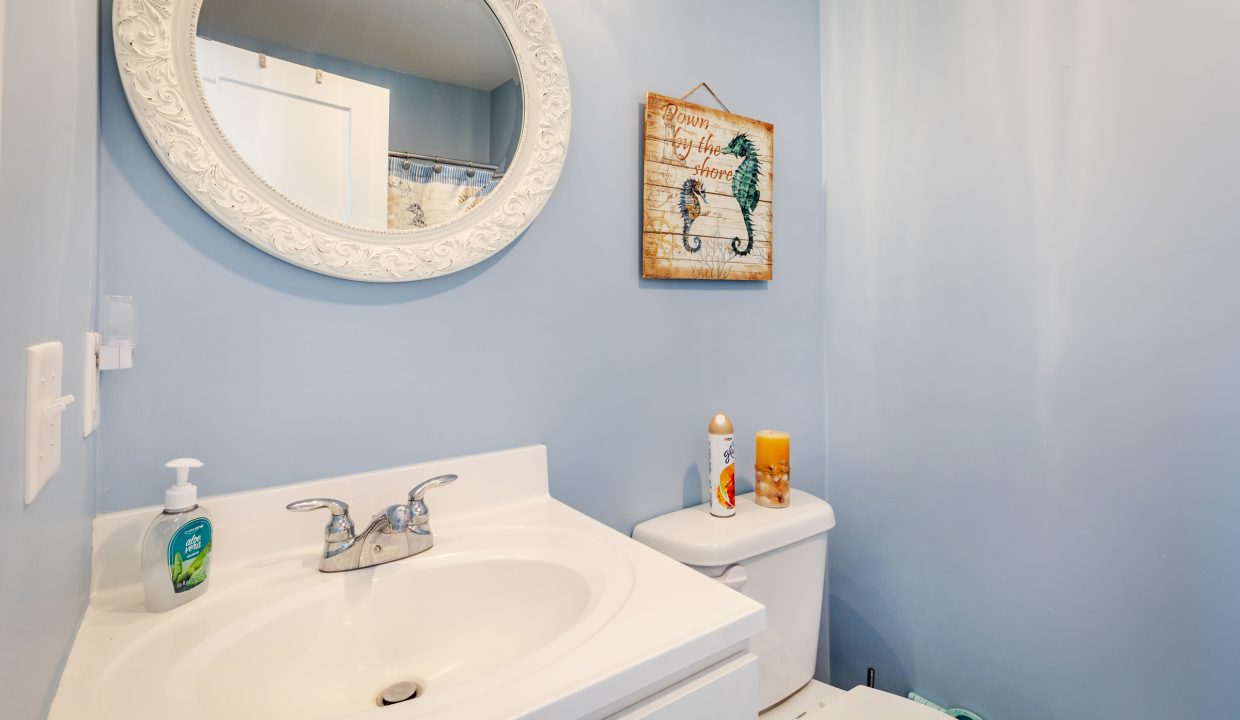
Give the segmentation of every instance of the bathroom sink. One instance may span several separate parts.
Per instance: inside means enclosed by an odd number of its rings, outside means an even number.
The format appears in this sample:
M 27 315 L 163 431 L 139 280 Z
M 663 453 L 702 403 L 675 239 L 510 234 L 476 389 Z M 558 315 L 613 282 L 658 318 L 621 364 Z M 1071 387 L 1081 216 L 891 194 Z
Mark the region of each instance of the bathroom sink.
M 622 554 L 578 532 L 538 530 L 525 527 L 480 527 L 461 534 L 439 531 L 436 550 L 415 559 L 346 573 L 319 574 L 303 562 L 305 556 L 263 560 L 254 578 L 159 619 L 119 654 L 100 677 L 100 703 L 105 714 L 197 718 L 275 717 L 316 719 L 344 716 L 378 708 L 381 690 L 400 682 L 414 682 L 421 690 L 410 706 L 459 689 L 479 692 L 509 676 L 536 671 L 545 662 L 586 639 L 613 616 L 628 595 L 634 573 Z M 249 688 L 243 693 L 213 692 L 212 688 Z M 264 597 L 281 599 L 265 605 Z
M 744 641 L 762 628 L 762 607 L 552 499 L 547 493 L 545 448 L 537 447 L 201 500 L 214 512 L 216 545 L 209 589 L 201 598 L 165 614 L 145 613 L 134 553 L 153 508 L 99 517 L 95 522 L 93 595 L 52 705 L 51 720 L 258 718 L 275 720 L 505 718 L 605 718 L 640 696 L 673 684 L 682 670 L 744 649 Z M 457 471 L 462 479 L 428 499 L 435 545 L 426 552 L 388 564 L 337 573 L 318 572 L 323 518 L 285 512 L 284 504 L 302 497 L 331 496 L 374 511 L 400 498 L 417 480 Z M 418 695 L 386 708 L 379 703 L 384 689 L 417 686 Z

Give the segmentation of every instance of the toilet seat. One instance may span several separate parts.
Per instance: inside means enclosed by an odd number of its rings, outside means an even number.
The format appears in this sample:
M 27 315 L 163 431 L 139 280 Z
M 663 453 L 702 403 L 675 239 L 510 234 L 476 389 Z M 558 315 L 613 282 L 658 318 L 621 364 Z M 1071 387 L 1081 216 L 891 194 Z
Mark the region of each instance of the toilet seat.
M 907 699 L 864 686 L 859 686 L 833 699 L 827 699 L 824 706 L 803 716 L 802 720 L 943 720 L 946 716 L 942 713 Z
M 784 701 L 760 714 L 759 720 L 947 720 L 947 716 L 930 708 L 907 699 L 867 687 L 859 686 L 847 692 L 812 679 L 807 685 Z

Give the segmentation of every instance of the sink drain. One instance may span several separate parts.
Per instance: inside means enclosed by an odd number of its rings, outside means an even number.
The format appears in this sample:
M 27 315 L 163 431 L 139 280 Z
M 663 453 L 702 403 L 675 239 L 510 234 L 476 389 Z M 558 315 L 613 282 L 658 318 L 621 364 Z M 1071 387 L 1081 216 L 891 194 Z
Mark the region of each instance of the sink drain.
M 419 697 L 422 693 L 422 686 L 416 682 L 408 681 L 403 681 L 392 684 L 382 691 L 377 699 L 378 706 L 387 706 L 405 702 Z

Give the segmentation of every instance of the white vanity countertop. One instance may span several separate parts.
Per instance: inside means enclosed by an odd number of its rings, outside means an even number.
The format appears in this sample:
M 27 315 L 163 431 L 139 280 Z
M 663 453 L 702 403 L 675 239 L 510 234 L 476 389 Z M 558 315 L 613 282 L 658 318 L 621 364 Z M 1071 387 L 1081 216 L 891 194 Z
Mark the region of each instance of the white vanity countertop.
M 100 516 L 95 523 L 94 591 L 54 700 L 50 719 L 293 718 L 405 719 L 602 718 L 700 668 L 739 651 L 764 625 L 762 606 L 556 501 L 547 494 L 546 448 L 539 446 L 201 500 L 216 516 L 210 589 L 202 598 L 166 614 L 146 614 L 137 575 L 138 545 L 155 508 Z M 461 479 L 426 495 L 436 547 L 420 555 L 377 567 L 326 575 L 316 570 L 326 514 L 289 514 L 283 505 L 302 498 L 327 496 L 349 501 L 360 532 L 370 514 L 400 500 L 417 481 L 451 471 Z M 372 699 L 383 687 L 402 678 L 426 682 L 425 695 L 397 706 L 378 708 Z

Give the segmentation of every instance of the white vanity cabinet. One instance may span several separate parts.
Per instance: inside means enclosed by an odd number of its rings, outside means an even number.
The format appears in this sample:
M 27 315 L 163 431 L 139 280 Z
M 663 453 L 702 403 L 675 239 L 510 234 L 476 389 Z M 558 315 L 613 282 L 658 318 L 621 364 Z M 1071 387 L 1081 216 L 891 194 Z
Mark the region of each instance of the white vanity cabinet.
M 713 720 L 754 720 L 758 713 L 758 671 L 757 658 L 753 653 L 745 652 L 696 674 L 691 677 L 608 718 L 607 720 L 683 720 L 687 718 L 709 718 Z

